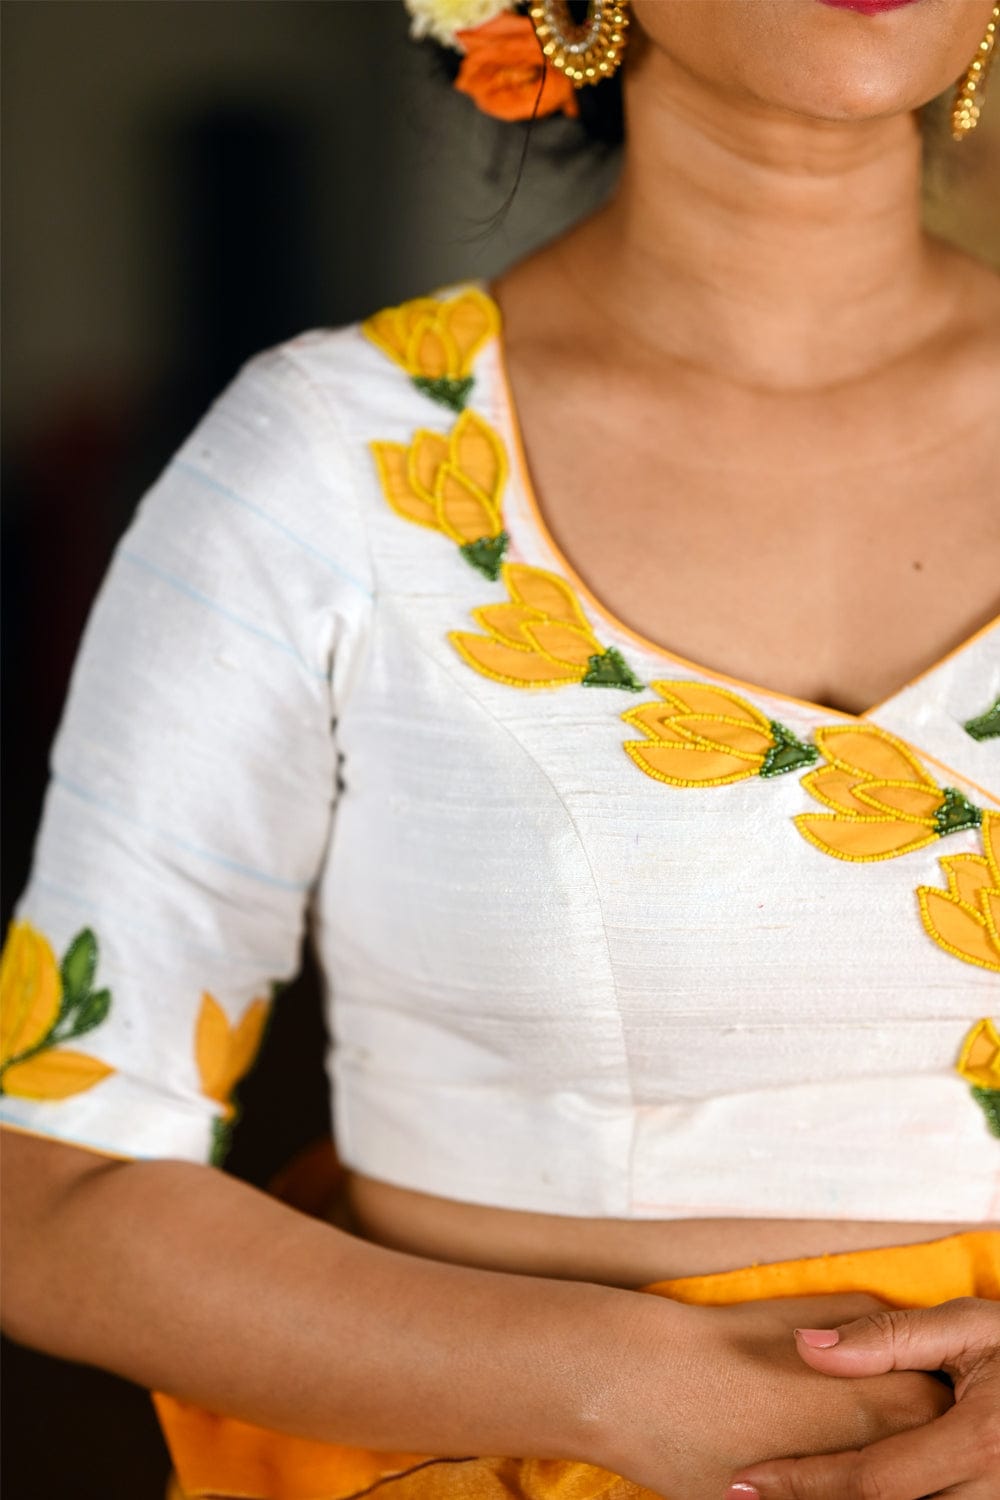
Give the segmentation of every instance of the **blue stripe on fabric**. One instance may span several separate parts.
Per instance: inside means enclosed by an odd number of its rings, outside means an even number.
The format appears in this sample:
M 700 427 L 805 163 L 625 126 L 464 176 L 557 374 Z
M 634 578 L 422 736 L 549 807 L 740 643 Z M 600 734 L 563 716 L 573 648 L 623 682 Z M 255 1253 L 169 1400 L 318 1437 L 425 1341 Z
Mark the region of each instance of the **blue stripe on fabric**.
M 267 511 L 223 484 L 188 461 L 178 457 L 171 460 L 169 467 L 175 467 L 232 502 L 246 509 L 264 521 L 326 566 L 338 576 L 357 589 L 367 598 L 373 598 L 372 591 L 367 584 L 357 578 L 343 567 L 338 561 L 321 551 Z
M 197 857 L 263 884 L 285 891 L 303 893 L 311 890 L 311 882 L 294 882 L 245 865 L 217 852 L 197 846 L 157 825 L 139 818 L 84 787 L 71 781 L 59 772 L 52 772 L 52 782 L 83 801 L 101 808 L 122 820 L 153 834 Z
M 285 968 L 287 960 L 268 962 L 257 956 L 252 957 L 241 955 L 237 950 L 223 951 L 185 941 L 173 922 L 167 926 L 140 922 L 129 916 L 123 917 L 116 908 L 111 918 L 115 928 L 141 937 L 146 940 L 167 938 L 178 953 L 201 960 L 242 966 L 270 975 L 279 973 Z M 36 890 L 65 905 L 79 910 L 93 919 L 95 911 L 104 909 L 93 900 L 80 895 L 77 890 L 65 887 L 45 876 L 34 873 L 25 894 L 29 899 L 23 905 L 24 911 L 29 909 L 31 891 Z M 19 904 L 19 915 L 23 907 Z
M 320 681 L 328 682 L 326 675 L 308 663 L 292 643 L 274 635 L 237 614 L 199 590 L 179 576 L 171 573 L 128 549 L 121 548 L 119 554 L 122 558 L 142 568 L 180 592 L 259 638 L 292 655 L 310 675 Z

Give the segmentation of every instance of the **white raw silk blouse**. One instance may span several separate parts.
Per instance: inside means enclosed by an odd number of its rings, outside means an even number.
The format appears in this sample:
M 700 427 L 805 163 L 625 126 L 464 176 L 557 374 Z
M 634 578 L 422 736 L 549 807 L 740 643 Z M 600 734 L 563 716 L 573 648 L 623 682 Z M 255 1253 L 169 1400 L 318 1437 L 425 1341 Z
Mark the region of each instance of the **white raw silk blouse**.
M 307 333 L 248 362 L 146 495 L 118 547 L 86 629 L 60 728 L 33 867 L 5 947 L 3 1116 L 10 1125 L 124 1157 L 218 1158 L 271 1004 L 296 967 L 307 918 L 327 980 L 335 1144 L 348 1167 L 411 1189 L 508 1209 L 629 1218 L 731 1216 L 981 1222 L 1000 1212 L 1000 894 L 1000 620 L 858 718 L 724 676 L 637 636 L 600 605 L 557 550 L 531 493 L 506 380 L 496 305 L 473 283 L 378 314 L 361 326 Z

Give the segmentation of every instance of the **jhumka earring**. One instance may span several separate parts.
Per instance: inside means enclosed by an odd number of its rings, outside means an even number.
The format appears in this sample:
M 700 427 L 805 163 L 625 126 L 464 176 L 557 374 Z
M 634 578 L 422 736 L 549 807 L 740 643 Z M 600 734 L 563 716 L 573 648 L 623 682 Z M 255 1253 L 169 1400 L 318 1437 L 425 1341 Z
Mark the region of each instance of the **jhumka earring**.
M 958 85 L 953 103 L 951 118 L 952 135 L 954 140 L 961 141 L 976 127 L 981 113 L 983 91 L 1000 24 L 1000 3 L 994 4 L 991 17 L 986 32 L 968 69 Z
M 580 25 L 573 21 L 567 0 L 536 0 L 529 9 L 529 14 L 547 62 L 568 76 L 576 88 L 597 83 L 611 76 L 620 66 L 625 48 L 628 23 L 628 0 L 589 0 L 587 17 Z

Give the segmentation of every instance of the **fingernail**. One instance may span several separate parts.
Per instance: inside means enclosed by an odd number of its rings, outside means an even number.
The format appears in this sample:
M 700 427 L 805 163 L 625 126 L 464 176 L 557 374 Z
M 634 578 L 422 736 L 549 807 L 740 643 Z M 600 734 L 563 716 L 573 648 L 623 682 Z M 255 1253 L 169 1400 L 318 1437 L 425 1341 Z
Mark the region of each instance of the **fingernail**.
M 761 1500 L 760 1493 L 754 1485 L 744 1482 L 736 1482 L 731 1484 L 723 1500 Z
M 835 1346 L 839 1341 L 840 1333 L 836 1330 L 795 1329 L 794 1332 L 809 1348 L 824 1349 Z

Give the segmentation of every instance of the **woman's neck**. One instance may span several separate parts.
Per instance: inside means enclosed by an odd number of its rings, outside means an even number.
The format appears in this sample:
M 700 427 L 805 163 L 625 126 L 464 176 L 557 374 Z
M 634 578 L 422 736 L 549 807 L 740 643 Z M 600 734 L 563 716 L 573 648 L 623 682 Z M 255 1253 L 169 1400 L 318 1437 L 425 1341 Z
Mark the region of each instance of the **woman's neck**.
M 719 97 L 660 53 L 649 52 L 628 89 L 628 155 L 619 187 L 606 207 L 553 249 L 562 275 L 604 326 L 656 357 L 666 355 L 758 389 L 812 390 L 863 378 L 931 338 L 953 312 L 956 278 L 943 272 L 951 253 L 926 236 L 921 226 L 921 146 L 918 125 L 911 114 L 859 124 L 806 120 L 755 102 Z

